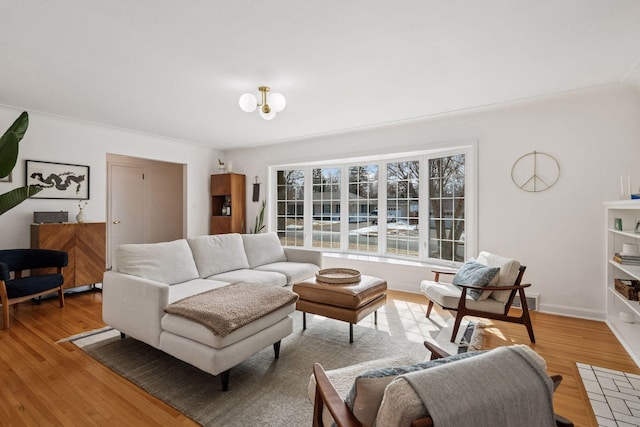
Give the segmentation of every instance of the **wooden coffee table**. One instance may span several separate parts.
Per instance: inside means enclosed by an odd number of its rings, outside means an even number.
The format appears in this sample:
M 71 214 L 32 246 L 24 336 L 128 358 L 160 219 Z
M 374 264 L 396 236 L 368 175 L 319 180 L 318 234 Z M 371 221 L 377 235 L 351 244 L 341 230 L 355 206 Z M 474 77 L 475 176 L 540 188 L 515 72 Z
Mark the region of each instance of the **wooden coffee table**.
M 375 325 L 377 323 L 377 309 L 386 304 L 386 296 L 387 284 L 384 279 L 362 275 L 359 282 L 348 284 L 329 284 L 317 281 L 315 277 L 295 284 L 292 290 L 300 296 L 296 304 L 296 309 L 303 312 L 303 330 L 306 330 L 306 312 L 342 321 L 349 322 L 349 342 L 353 343 L 353 326 L 365 317 L 373 312 Z

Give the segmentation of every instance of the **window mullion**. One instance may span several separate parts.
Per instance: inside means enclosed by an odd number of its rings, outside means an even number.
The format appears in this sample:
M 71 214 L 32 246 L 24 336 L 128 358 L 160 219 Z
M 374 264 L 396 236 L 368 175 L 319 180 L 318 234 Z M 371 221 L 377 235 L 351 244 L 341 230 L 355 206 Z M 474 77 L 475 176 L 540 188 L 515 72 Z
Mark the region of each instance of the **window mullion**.
M 303 168 L 305 176 L 304 181 L 304 202 L 303 207 L 304 227 L 304 248 L 312 248 L 313 228 L 312 230 L 313 224 L 312 225 L 313 217 L 312 213 L 313 201 L 313 178 L 312 173 L 313 167 Z
M 341 165 L 341 194 L 340 201 L 341 205 L 340 218 L 340 252 L 349 252 L 349 225 L 348 221 L 349 211 L 349 169 L 348 165 Z
M 387 244 L 387 185 L 387 162 L 383 161 L 379 163 L 379 167 L 378 204 L 378 255 L 385 255 Z

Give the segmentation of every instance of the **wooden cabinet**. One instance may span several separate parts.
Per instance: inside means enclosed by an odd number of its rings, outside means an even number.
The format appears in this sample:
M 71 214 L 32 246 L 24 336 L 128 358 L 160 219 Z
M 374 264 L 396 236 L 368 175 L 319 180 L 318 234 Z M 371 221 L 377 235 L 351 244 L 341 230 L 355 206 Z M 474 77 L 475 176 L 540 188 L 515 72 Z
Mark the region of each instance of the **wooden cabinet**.
M 77 223 L 31 224 L 31 248 L 42 249 L 50 249 L 68 252 L 69 261 L 68 265 L 64 270 L 64 287 L 69 288 L 93 284 L 102 282 L 105 269 L 106 243 L 106 223 Z
M 238 233 L 243 233 L 246 225 L 245 220 L 246 188 L 245 180 L 245 175 L 239 174 L 229 173 L 225 174 L 211 175 L 211 215 L 210 230 L 211 234 Z
M 628 279 L 640 280 L 640 265 L 632 263 L 620 262 L 614 259 L 615 254 L 622 253 L 624 244 L 640 245 L 640 233 L 636 232 L 636 224 L 640 219 L 640 200 L 621 200 L 605 204 L 606 212 L 607 248 L 606 252 L 607 256 L 606 295 L 607 302 L 606 313 L 606 322 L 636 363 L 640 365 L 640 313 L 640 303 L 636 300 L 630 300 L 615 289 L 615 279 Z M 621 227 L 616 225 L 617 219 Z

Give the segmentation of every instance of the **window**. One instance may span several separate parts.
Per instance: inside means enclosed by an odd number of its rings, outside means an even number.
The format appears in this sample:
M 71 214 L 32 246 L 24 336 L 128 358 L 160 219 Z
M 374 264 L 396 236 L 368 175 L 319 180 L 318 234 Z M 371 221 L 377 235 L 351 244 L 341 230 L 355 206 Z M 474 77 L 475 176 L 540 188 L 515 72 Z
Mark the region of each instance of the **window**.
M 352 166 L 348 167 L 349 175 L 349 192 L 348 196 L 349 200 L 349 216 L 348 221 L 349 225 L 348 246 L 350 250 L 364 252 L 377 253 L 378 249 L 378 231 L 377 222 L 378 200 L 378 165 L 365 165 L 363 166 Z
M 465 155 L 460 155 L 438 158 L 429 160 L 429 215 L 430 219 L 429 236 L 429 257 L 451 261 L 464 262 L 465 214 Z
M 419 211 L 419 161 L 404 161 L 400 162 L 387 163 L 387 223 L 386 227 L 387 253 L 415 257 L 419 257 L 419 221 L 418 217 Z
M 341 192 L 341 168 L 314 168 L 312 172 L 313 180 L 313 200 L 312 247 L 340 249 L 340 214 Z
M 305 175 L 303 170 L 281 170 L 277 172 L 277 225 L 276 229 L 281 241 L 284 246 L 304 246 L 304 179 Z
M 327 251 L 364 254 L 419 260 L 430 260 L 448 262 L 464 262 L 466 250 L 474 246 L 476 230 L 472 226 L 475 199 L 468 184 L 472 178 L 475 155 L 472 145 L 453 149 L 419 153 L 408 156 L 387 156 L 374 161 L 345 160 L 329 166 L 305 165 L 283 168 L 273 167 L 277 210 L 274 221 L 270 226 L 275 228 L 284 246 L 304 246 Z

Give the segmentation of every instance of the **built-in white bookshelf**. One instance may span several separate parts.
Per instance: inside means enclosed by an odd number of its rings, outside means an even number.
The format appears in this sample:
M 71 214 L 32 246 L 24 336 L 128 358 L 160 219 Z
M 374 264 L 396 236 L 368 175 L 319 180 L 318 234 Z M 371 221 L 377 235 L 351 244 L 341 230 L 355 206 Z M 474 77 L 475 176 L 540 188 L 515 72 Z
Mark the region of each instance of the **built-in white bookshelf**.
M 622 200 L 605 203 L 606 215 L 607 268 L 606 281 L 606 322 L 636 363 L 640 367 L 640 303 L 628 299 L 615 289 L 614 279 L 633 279 L 640 280 L 640 266 L 621 264 L 613 260 L 615 254 L 622 252 L 623 243 L 640 244 L 640 233 L 635 232 L 636 223 L 640 220 L 640 200 Z M 622 223 L 622 230 L 616 228 L 616 219 L 620 219 Z

